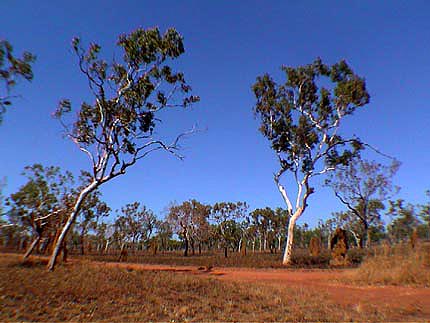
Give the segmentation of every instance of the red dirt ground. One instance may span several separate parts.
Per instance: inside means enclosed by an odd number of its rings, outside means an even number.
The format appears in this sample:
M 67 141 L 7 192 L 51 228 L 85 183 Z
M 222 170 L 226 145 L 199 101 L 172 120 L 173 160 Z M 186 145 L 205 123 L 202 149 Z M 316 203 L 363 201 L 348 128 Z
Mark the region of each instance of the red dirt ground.
M 388 308 L 393 312 L 398 313 L 398 319 L 403 320 L 410 315 L 415 319 L 430 319 L 430 288 L 424 288 L 393 286 L 360 286 L 348 285 L 336 280 L 341 279 L 345 280 L 353 269 L 345 270 L 301 270 L 267 269 L 229 268 L 215 268 L 207 270 L 193 266 L 174 266 L 120 263 L 111 263 L 93 262 L 101 266 L 116 266 L 136 270 L 165 271 L 170 271 L 185 274 L 204 276 L 229 281 L 274 285 L 280 287 L 284 286 L 312 288 L 313 291 L 325 292 L 336 303 L 353 306 L 357 309 L 374 304 Z

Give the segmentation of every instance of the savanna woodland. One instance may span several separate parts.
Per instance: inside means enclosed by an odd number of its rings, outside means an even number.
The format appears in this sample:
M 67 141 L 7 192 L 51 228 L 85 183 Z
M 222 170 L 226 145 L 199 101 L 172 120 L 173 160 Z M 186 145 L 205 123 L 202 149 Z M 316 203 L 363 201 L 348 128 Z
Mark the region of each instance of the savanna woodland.
M 2 160 L 0 190 L 0 321 L 430 321 L 430 231 L 429 132 L 422 122 L 430 122 L 425 101 L 416 106 L 414 99 L 428 97 L 428 90 L 414 85 L 414 92 L 408 92 L 409 75 L 428 85 L 429 56 L 418 55 L 414 67 L 397 72 L 402 84 L 392 81 L 388 61 L 373 63 L 386 50 L 379 46 L 374 52 L 361 42 L 351 25 L 359 26 L 363 13 L 339 5 L 339 9 L 350 18 L 352 33 L 347 42 L 342 35 L 342 28 L 335 26 L 334 41 L 324 38 L 316 26 L 327 9 L 311 3 L 296 8 L 299 16 L 306 17 L 304 7 L 312 7 L 308 24 L 290 15 L 281 21 L 273 10 L 280 5 L 269 2 L 264 10 L 251 7 L 183 3 L 183 7 L 169 2 L 172 14 L 159 11 L 162 4 L 124 4 L 134 22 L 136 12 L 154 12 L 154 16 L 133 27 L 121 17 L 116 26 L 104 16 L 105 5 L 92 3 L 77 25 L 68 22 L 77 5 L 65 5 L 70 12 L 50 8 L 43 12 L 11 7 L 11 17 L 2 18 L 6 31 L 0 40 L 0 136 Z M 34 16 L 46 17 L 47 25 L 62 24 L 66 30 L 77 29 L 69 48 L 53 48 L 52 32 L 35 24 Z M 370 22 L 368 42 L 376 44 L 372 33 L 383 43 L 388 32 L 377 20 Z M 402 26 L 406 23 L 380 4 L 363 3 L 386 14 L 381 21 Z M 240 27 L 222 15 L 220 8 L 230 9 L 240 17 L 256 18 Z M 24 25 L 34 29 L 34 37 L 10 31 L 17 26 L 12 15 L 28 20 Z M 415 18 L 427 28 L 409 25 L 423 39 L 430 34 L 429 19 Z M 41 96 L 56 99 L 49 114 L 40 106 Z M 427 3 L 420 10 L 396 3 L 397 12 L 426 12 Z M 217 30 L 205 25 L 199 32 L 193 23 L 203 24 L 219 18 Z M 303 27 L 294 32 L 274 27 L 294 25 L 294 21 Z M 418 38 L 410 38 L 417 53 L 425 47 Z M 200 19 L 183 11 L 195 7 L 200 9 Z M 126 15 L 119 3 L 114 5 L 117 15 Z M 399 43 L 404 57 L 410 52 L 406 44 Z M 101 41 L 91 43 L 83 30 Z M 389 128 L 395 117 L 401 127 Z M 360 55 L 345 50 L 349 43 Z M 402 57 L 396 57 L 396 67 L 402 66 Z M 42 40 L 40 30 L 47 32 L 47 40 Z M 404 124 L 415 119 L 414 126 Z

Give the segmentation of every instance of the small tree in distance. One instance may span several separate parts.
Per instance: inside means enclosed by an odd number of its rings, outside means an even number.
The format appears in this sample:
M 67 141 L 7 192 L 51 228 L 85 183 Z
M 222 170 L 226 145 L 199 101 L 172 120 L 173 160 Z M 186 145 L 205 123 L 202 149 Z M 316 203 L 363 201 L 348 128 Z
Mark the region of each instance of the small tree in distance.
M 359 220 L 361 228 L 358 239 L 360 248 L 369 247 L 370 241 L 370 232 L 369 228 L 371 225 L 378 224 L 381 220 L 380 210 L 384 208 L 383 202 L 399 191 L 399 188 L 393 185 L 392 180 L 400 165 L 399 161 L 393 160 L 391 164 L 387 166 L 373 161 L 367 161 L 360 158 L 355 158 L 347 167 L 339 167 L 325 183 L 332 188 L 336 196 L 348 209 L 353 214 L 349 214 Z
M 184 242 L 184 257 L 188 256 L 189 247 L 191 246 L 193 254 L 195 254 L 195 245 L 196 241 L 200 245 L 205 235 L 208 235 L 209 227 L 208 218 L 210 214 L 211 210 L 210 206 L 199 202 L 193 199 L 192 200 L 186 201 L 179 205 L 172 204 L 169 208 L 169 212 L 167 217 L 167 221 Z
M 258 77 L 256 82 L 252 87 L 257 100 L 254 110 L 261 121 L 260 131 L 270 141 L 279 161 L 280 169 L 274 176 L 275 182 L 286 204 L 290 217 L 287 236 L 287 242 L 283 258 L 283 264 L 287 265 L 291 263 L 294 228 L 297 220 L 301 217 L 308 205 L 308 198 L 315 190 L 310 184 L 311 178 L 334 170 L 340 165 L 347 165 L 353 157 L 364 147 L 358 138 L 345 138 L 340 135 L 339 130 L 342 119 L 354 113 L 357 108 L 363 106 L 369 102 L 369 95 L 366 88 L 364 79 L 356 75 L 344 60 L 331 66 L 324 64 L 318 58 L 312 64 L 298 67 L 282 67 L 286 75 L 286 82 L 278 85 L 268 74 Z M 295 200 L 292 200 L 293 194 L 280 181 L 286 171 L 291 172 L 297 188 Z M 322 78 L 325 83 L 320 82 Z M 325 86 L 320 84 L 330 84 Z
M 156 116 L 158 112 L 167 108 L 180 107 L 186 108 L 200 99 L 190 94 L 191 88 L 186 82 L 182 73 L 173 71 L 168 64 L 169 61 L 179 57 L 184 51 L 182 36 L 174 29 L 170 29 L 162 36 L 157 28 L 151 29 L 138 29 L 127 35 L 120 36 L 117 44 L 123 52 L 122 60 L 109 62 L 99 58 L 101 47 L 93 42 L 86 51 L 81 47 L 79 39 L 75 38 L 72 43 L 74 51 L 78 57 L 80 69 L 87 79 L 94 99 L 92 103 L 83 102 L 75 120 L 69 124 L 64 118 L 72 109 L 70 100 L 61 100 L 54 116 L 60 120 L 65 129 L 65 135 L 75 143 L 89 158 L 91 165 L 91 180 L 87 186 L 82 189 L 75 202 L 72 210 L 57 242 L 48 265 L 48 270 L 53 270 L 63 241 L 75 220 L 86 197 L 101 185 L 118 176 L 125 174 L 128 168 L 155 150 L 164 150 L 180 158 L 178 142 L 185 133 L 181 134 L 170 144 L 160 139 L 154 138 L 154 130 L 159 120 Z

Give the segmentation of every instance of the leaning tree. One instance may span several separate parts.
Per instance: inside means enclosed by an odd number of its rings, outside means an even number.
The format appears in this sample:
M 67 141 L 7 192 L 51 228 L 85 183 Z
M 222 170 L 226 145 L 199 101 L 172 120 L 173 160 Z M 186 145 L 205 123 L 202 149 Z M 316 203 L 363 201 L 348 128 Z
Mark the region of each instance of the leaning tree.
M 356 75 L 344 60 L 330 66 L 323 64 L 320 58 L 311 64 L 295 68 L 291 67 L 281 67 L 287 77 L 285 83 L 281 84 L 276 83 L 268 74 L 258 77 L 256 82 L 252 87 L 257 100 L 254 111 L 261 121 L 260 131 L 270 141 L 279 161 L 280 169 L 274 176 L 274 180 L 287 206 L 290 216 L 288 227 L 287 242 L 283 258 L 283 264 L 290 264 L 292 252 L 294 228 L 297 220 L 301 217 L 308 205 L 309 196 L 315 191 L 310 182 L 313 177 L 324 174 L 335 169 L 340 165 L 347 165 L 353 156 L 359 153 L 364 146 L 358 138 L 347 138 L 341 135 L 339 131 L 342 119 L 353 114 L 357 108 L 366 105 L 369 101 L 369 95 L 366 88 L 364 79 Z M 281 179 L 285 172 L 290 172 L 297 188 L 294 202 L 292 198 L 294 194 L 281 183 Z
M 117 43 L 123 55 L 109 62 L 99 58 L 101 47 L 93 42 L 86 51 L 77 37 L 72 40 L 73 49 L 77 56 L 80 70 L 86 78 L 93 97 L 93 102 L 83 102 L 74 119 L 70 121 L 65 119 L 73 109 L 69 100 L 62 100 L 59 104 L 54 116 L 60 120 L 65 130 L 65 135 L 75 143 L 79 149 L 87 155 L 90 161 L 91 182 L 82 189 L 64 226 L 54 249 L 48 265 L 49 270 L 53 270 L 63 241 L 75 220 L 86 197 L 101 185 L 125 173 L 132 166 L 152 152 L 159 150 L 164 150 L 180 158 L 178 142 L 186 133 L 179 134 L 171 144 L 154 136 L 154 130 L 161 118 L 158 112 L 175 107 L 187 107 L 200 99 L 190 94 L 192 88 L 186 83 L 183 73 L 174 71 L 170 66 L 172 61 L 184 53 L 183 39 L 175 29 L 168 29 L 162 36 L 157 28 L 143 29 L 139 28 L 129 34 L 120 36 Z

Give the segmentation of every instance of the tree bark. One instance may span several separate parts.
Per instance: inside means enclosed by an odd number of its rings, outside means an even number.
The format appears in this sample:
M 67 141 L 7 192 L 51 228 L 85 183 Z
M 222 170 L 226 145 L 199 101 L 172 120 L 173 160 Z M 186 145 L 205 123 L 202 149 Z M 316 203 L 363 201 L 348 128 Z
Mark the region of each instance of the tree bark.
M 58 256 L 67 234 L 79 213 L 82 204 L 86 197 L 94 190 L 98 187 L 99 183 L 93 182 L 83 189 L 79 195 L 76 201 L 72 211 L 66 223 L 63 228 L 54 248 L 54 249 L 48 264 L 48 270 L 53 271 L 55 267 Z
M 290 265 L 291 263 L 292 258 L 292 254 L 294 235 L 294 230 L 295 224 L 297 220 L 301 215 L 303 213 L 303 209 L 299 208 L 293 215 L 289 220 L 287 237 L 287 241 L 283 257 L 283 261 L 282 264 L 285 265 Z
M 106 242 L 104 250 L 104 253 L 107 254 L 110 243 L 110 242 L 109 238 Z
M 370 232 L 368 223 L 366 222 L 364 226 L 364 238 L 366 239 L 364 245 L 366 249 L 370 248 L 371 238 L 371 232 Z
M 185 244 L 184 257 L 187 257 L 188 255 L 188 240 L 185 236 Z
M 81 244 L 81 249 L 80 251 L 81 255 L 84 255 L 85 251 L 84 244 L 85 240 L 84 236 L 85 234 L 83 229 L 81 232 L 80 240 Z
M 192 252 L 193 257 L 195 254 L 195 246 L 194 239 L 191 239 L 190 241 Z
M 39 242 L 41 238 L 40 235 L 37 235 L 37 236 L 31 244 L 24 256 L 23 258 L 24 260 L 28 258 L 36 246 Z

